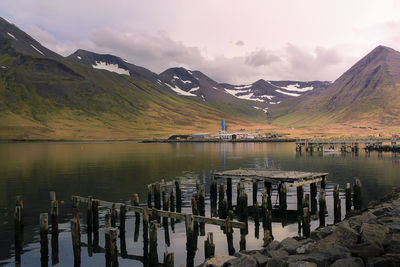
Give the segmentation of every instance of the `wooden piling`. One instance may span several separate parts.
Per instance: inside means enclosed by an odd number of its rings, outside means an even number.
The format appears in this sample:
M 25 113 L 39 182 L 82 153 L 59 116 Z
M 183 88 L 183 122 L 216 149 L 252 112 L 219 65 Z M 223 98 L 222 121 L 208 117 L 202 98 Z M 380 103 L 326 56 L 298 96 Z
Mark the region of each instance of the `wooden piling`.
M 311 215 L 316 215 L 318 211 L 318 207 L 316 196 L 317 198 L 317 184 L 315 183 L 311 183 L 310 186 L 310 192 L 311 210 Z
M 321 189 L 326 189 L 326 185 L 327 181 L 326 176 L 323 176 L 321 182 L 320 186 L 321 184 Z
M 150 226 L 150 265 L 157 265 L 158 263 L 157 240 L 157 231 L 159 226 L 157 222 L 158 221 L 151 221 Z
M 174 253 L 168 253 L 168 250 L 166 250 L 165 254 L 164 252 L 164 257 L 163 266 L 168 267 L 174 267 Z
M 302 185 L 300 186 L 298 186 L 296 190 L 297 190 L 297 210 L 298 228 L 298 232 L 300 235 L 302 227 L 301 225 L 303 214 L 303 204 L 304 186 Z
M 175 198 L 174 189 L 171 189 L 170 194 L 170 210 L 171 212 L 175 212 Z M 171 228 L 174 232 L 175 219 L 173 218 L 171 218 Z
M 303 219 L 302 223 L 303 229 L 303 236 L 308 238 L 309 236 L 310 238 L 310 217 L 309 208 L 307 207 L 303 209 Z
M 152 208 L 152 186 L 153 185 L 149 184 L 147 186 L 147 204 L 148 208 Z
M 339 184 L 337 184 L 334 189 L 333 193 L 334 205 L 334 222 L 335 224 L 341 221 L 341 202 L 339 196 Z
M 267 247 L 272 241 L 272 237 L 270 231 L 268 229 L 264 229 L 263 246 L 263 247 Z
M 116 205 L 117 204 L 113 203 L 111 209 L 111 227 L 115 228 L 116 226 L 116 222 L 117 214 Z
M 109 210 L 108 209 L 105 215 L 105 228 L 110 228 L 111 226 L 111 214 Z
M 181 212 L 182 202 L 182 198 L 181 185 L 180 181 L 175 181 L 176 204 L 176 211 L 180 213 Z
M 226 189 L 227 199 L 228 210 L 232 210 L 232 178 L 227 178 L 227 185 Z
M 200 188 L 198 196 L 198 201 L 199 215 L 201 216 L 205 216 L 205 190 L 204 185 L 201 185 Z
M 231 224 L 231 220 L 229 216 L 226 219 L 226 224 L 225 228 L 227 240 L 228 248 L 228 253 L 229 255 L 233 255 L 235 254 L 235 250 L 233 244 L 233 229 Z
M 40 251 L 41 255 L 41 258 L 40 258 L 42 266 L 47 266 L 48 264 L 48 213 L 41 213 L 40 216 L 40 243 L 41 247 Z
M 267 181 L 264 181 L 264 190 L 266 190 L 268 203 L 268 209 L 271 210 L 272 210 L 272 199 L 271 201 L 272 193 L 272 183 Z
M 356 179 L 355 183 L 353 187 L 353 202 L 354 210 L 356 211 L 360 211 L 362 208 L 362 185 L 359 179 Z
M 88 196 L 87 209 L 86 221 L 87 225 L 88 231 L 92 231 L 93 227 L 93 221 L 92 204 L 93 197 L 92 196 Z
M 21 196 L 17 196 L 16 199 L 16 204 L 14 212 L 14 231 L 15 251 L 15 256 L 16 264 L 20 264 L 20 257 L 23 247 L 24 226 L 23 223 L 23 201 Z
M 253 181 L 253 206 L 257 203 L 257 199 L 258 187 L 258 181 L 257 179 L 253 179 L 252 183 Z
M 352 201 L 351 196 L 352 198 L 352 192 L 351 185 L 352 184 L 348 183 L 346 185 L 345 198 L 346 196 L 346 216 L 348 217 L 350 214 L 351 213 Z
M 54 191 L 50 191 L 50 197 L 51 203 L 50 207 L 51 227 L 51 244 L 52 252 L 51 250 L 52 258 L 52 264 L 54 265 L 58 263 L 59 262 L 58 251 L 58 223 L 59 207 L 58 202 L 56 199 L 56 195 Z
M 118 266 L 118 259 L 117 240 L 117 229 L 112 227 L 106 229 L 105 236 L 105 240 L 106 240 L 105 244 L 106 250 L 105 249 L 106 255 L 106 266 Z
M 205 259 L 211 258 L 215 256 L 215 244 L 213 242 L 213 234 L 214 233 L 211 232 L 207 233 L 207 239 L 204 241 L 204 245 Z
M 139 195 L 135 193 L 135 194 L 132 195 L 133 205 L 134 206 L 139 207 Z M 135 215 L 136 219 L 138 216 L 140 220 L 140 213 L 136 212 Z
M 161 210 L 161 187 L 159 183 L 155 183 L 157 184 L 153 184 L 154 201 L 154 207 L 159 210 Z
M 149 241 L 149 211 L 147 207 L 145 209 L 144 207 L 143 218 L 143 254 L 145 262 L 146 263 L 148 263 L 148 259 Z
M 99 230 L 99 201 L 97 200 L 93 200 L 92 203 L 92 208 L 93 226 L 93 231 L 95 232 Z
M 240 251 L 242 251 L 246 250 L 246 235 L 245 233 L 241 233 L 240 238 Z
M 320 227 L 324 227 L 325 226 L 325 222 L 326 206 L 326 201 L 325 190 L 323 189 L 321 189 L 319 195 L 319 213 Z
M 193 215 L 191 214 L 185 214 L 186 238 L 187 238 L 186 243 L 187 254 L 186 261 L 186 266 L 190 266 L 190 267 L 194 266 L 194 259 L 197 248 L 197 234 L 195 233 Z
M 119 224 L 120 233 L 125 233 L 125 229 L 126 215 L 126 207 L 123 203 L 121 206 L 120 204 L 120 215 L 119 213 L 120 226 Z
M 224 197 L 225 191 L 225 189 L 224 184 L 220 184 L 219 191 L 219 199 L 218 206 L 219 206 L 218 210 L 219 218 L 224 219 L 226 218 L 227 214 L 227 205 L 229 205 L 226 201 Z

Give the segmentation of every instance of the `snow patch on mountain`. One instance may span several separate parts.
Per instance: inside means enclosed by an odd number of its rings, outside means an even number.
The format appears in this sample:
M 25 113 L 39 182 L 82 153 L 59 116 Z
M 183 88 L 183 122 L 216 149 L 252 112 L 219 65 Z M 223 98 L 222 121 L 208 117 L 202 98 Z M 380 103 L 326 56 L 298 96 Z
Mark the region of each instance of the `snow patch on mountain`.
M 117 64 L 109 64 L 105 62 L 101 61 L 96 61 L 95 64 L 92 65 L 93 68 L 99 69 L 103 69 L 108 71 L 113 72 L 120 74 L 130 75 L 130 74 L 129 70 L 124 69 L 119 67 L 119 65 Z
M 38 52 L 43 55 L 45 54 L 42 52 L 37 48 L 33 45 L 31 44 L 30 46 Z
M 250 89 L 244 90 L 235 90 L 224 88 L 225 91 L 230 94 L 240 99 L 250 100 L 253 101 L 264 102 L 264 100 L 254 96 L 254 94 L 250 92 Z M 246 93 L 248 94 L 242 95 L 237 95 L 239 94 L 243 94 Z
M 17 38 L 12 34 L 8 32 L 7 33 L 8 35 L 14 39 L 17 40 Z
M 186 84 L 189 83 L 193 83 L 189 80 L 181 80 L 181 81 Z
M 79 56 L 76 57 L 80 60 L 83 59 Z
M 304 92 L 309 91 L 314 89 L 313 86 L 300 88 L 300 86 L 297 82 L 296 84 L 287 85 L 286 87 L 281 87 L 281 88 L 286 90 L 289 91 Z
M 189 90 L 190 93 L 196 91 L 200 89 L 199 85 L 198 87 L 195 87 Z
M 274 91 L 276 91 L 276 92 L 287 95 L 296 97 L 300 96 L 300 94 L 285 92 L 278 89 Z
M 176 86 L 175 87 L 167 83 L 164 83 L 179 95 L 190 96 L 198 96 L 194 94 L 193 94 L 189 92 L 187 92 L 183 90 Z
M 234 86 L 235 89 L 246 89 L 252 87 L 252 84 L 248 85 L 244 85 L 238 86 Z

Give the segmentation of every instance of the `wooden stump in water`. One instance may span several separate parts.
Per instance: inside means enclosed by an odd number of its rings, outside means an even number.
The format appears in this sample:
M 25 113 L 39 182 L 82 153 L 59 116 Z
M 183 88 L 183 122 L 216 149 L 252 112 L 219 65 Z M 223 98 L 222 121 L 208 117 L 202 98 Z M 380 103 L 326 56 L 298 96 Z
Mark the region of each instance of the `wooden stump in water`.
M 116 205 L 117 204 L 113 203 L 111 209 L 111 227 L 115 228 L 116 226 L 116 222 L 117 214 Z
M 187 238 L 186 243 L 187 255 L 186 262 L 186 266 L 190 266 L 190 267 L 194 266 L 194 259 L 197 248 L 197 236 L 194 229 L 194 224 L 193 215 L 189 214 L 185 215 L 186 236 Z
M 326 189 L 326 182 L 327 184 L 326 176 L 323 176 L 322 178 L 321 185 L 321 189 Z
M 229 255 L 233 255 L 235 254 L 235 250 L 233 244 L 233 229 L 229 215 L 226 219 L 226 225 L 225 225 L 228 248 L 228 253 Z
M 43 266 L 47 266 L 48 264 L 48 213 L 41 213 L 40 216 L 40 243 L 41 247 L 40 251 L 41 255 L 41 265 Z
M 310 235 L 310 217 L 309 208 L 307 207 L 303 209 L 303 219 L 302 223 L 303 227 L 303 236 L 308 238 Z
M 337 184 L 334 189 L 333 193 L 334 203 L 334 222 L 335 224 L 341 221 L 341 202 L 339 196 L 339 185 Z
M 326 206 L 326 201 L 325 190 L 323 189 L 320 190 L 319 199 L 319 213 L 320 227 L 324 227 L 325 226 L 325 222 Z
M 148 262 L 148 258 L 149 240 L 149 211 L 147 207 L 145 209 L 144 207 L 143 218 L 143 249 L 144 265 L 146 266 Z
M 263 247 L 267 247 L 272 241 L 272 237 L 270 231 L 268 229 L 264 229 L 263 245 Z
M 232 210 L 232 178 L 227 178 L 227 189 L 226 187 L 227 201 L 228 206 L 227 208 L 228 210 Z
M 257 179 L 253 179 L 252 183 L 253 181 L 253 206 L 257 203 L 257 199 L 258 187 L 258 181 Z
M 120 226 L 119 224 L 120 233 L 125 233 L 125 229 L 126 215 L 126 206 L 123 204 L 121 204 L 120 209 L 120 217 L 119 215 L 120 222 Z
M 163 266 L 168 267 L 174 267 L 174 253 L 168 253 L 168 252 L 167 250 L 164 254 L 164 259 Z
M 99 227 L 99 201 L 97 200 L 93 200 L 92 203 L 92 208 L 93 226 L 93 231 L 98 231 Z
M 92 231 L 93 227 L 93 221 L 92 204 L 93 197 L 92 196 L 88 196 L 87 208 L 87 212 L 86 221 L 88 230 Z
M 107 228 L 105 234 L 105 245 L 106 251 L 105 249 L 106 255 L 106 266 L 118 266 L 118 259 L 117 240 L 117 229 L 112 227 L 111 228 Z
M 219 200 L 218 207 L 219 205 L 218 211 L 219 217 L 223 219 L 225 219 L 227 215 L 227 205 L 228 205 L 226 200 L 224 197 L 225 191 L 224 184 L 220 184 L 219 191 Z
M 348 183 L 346 185 L 345 198 L 346 196 L 346 216 L 349 216 L 351 212 L 352 201 L 351 196 L 352 198 L 352 192 L 351 185 L 352 184 Z
M 157 184 L 153 184 L 154 201 L 154 207 L 159 210 L 161 210 L 161 188 L 159 183 L 155 183 Z
M 182 200 L 181 185 L 180 181 L 175 181 L 176 198 L 176 210 L 179 214 L 181 212 L 182 202 Z
M 359 211 L 362 209 L 362 185 L 359 179 L 356 179 L 353 189 L 353 202 L 354 210 Z
M 159 226 L 157 222 L 158 221 L 152 221 L 150 224 L 150 265 L 157 265 L 158 263 L 157 240 L 157 231 Z
M 316 215 L 318 211 L 318 207 L 316 196 L 317 198 L 317 184 L 315 183 L 311 183 L 310 185 L 310 189 L 311 207 L 311 215 Z
M 147 204 L 148 208 L 152 208 L 152 185 L 150 184 L 148 185 L 147 186 Z
M 16 204 L 14 212 L 14 231 L 15 251 L 15 257 L 16 265 L 20 264 L 20 257 L 23 247 L 24 226 L 23 223 L 23 201 L 21 196 L 17 196 L 16 199 Z
M 51 238 L 52 258 L 52 265 L 59 263 L 58 248 L 58 223 L 59 207 L 58 202 L 56 199 L 56 195 L 54 191 L 53 190 L 50 194 L 51 205 L 50 209 L 51 223 L 52 227 L 51 228 Z M 88 231 L 90 231 L 89 227 L 88 226 Z
M 70 221 L 71 225 L 71 233 L 73 249 L 74 259 L 74 264 L 80 264 L 81 258 L 80 239 L 80 226 L 78 221 L 77 218 L 74 218 Z
M 205 259 L 211 258 L 215 256 L 215 244 L 213 242 L 213 234 L 214 233 L 210 232 L 208 233 L 207 234 L 207 238 L 204 242 Z

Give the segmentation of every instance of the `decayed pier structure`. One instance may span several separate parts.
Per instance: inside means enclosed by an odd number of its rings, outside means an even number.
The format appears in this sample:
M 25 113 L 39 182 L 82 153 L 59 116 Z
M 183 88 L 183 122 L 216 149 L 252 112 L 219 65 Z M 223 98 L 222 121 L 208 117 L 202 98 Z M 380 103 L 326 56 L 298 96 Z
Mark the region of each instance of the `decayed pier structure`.
M 199 183 L 197 179 L 154 183 L 147 186 L 147 201 L 140 203 L 138 194 L 133 194 L 131 199 L 123 203 L 117 203 L 96 199 L 92 197 L 72 196 L 73 216 L 70 222 L 75 267 L 81 263 L 81 246 L 87 247 L 89 256 L 98 253 L 104 253 L 106 266 L 118 266 L 118 257 L 142 261 L 145 266 L 174 266 L 174 254 L 165 250 L 163 263 L 159 263 L 157 237 L 157 229 L 162 225 L 164 229 L 166 245 L 170 244 L 169 227 L 173 228 L 176 223 L 184 222 L 186 229 L 186 247 L 187 253 L 186 266 L 194 266 L 194 259 L 198 244 L 198 236 L 208 236 L 204 243 L 205 259 L 213 257 L 215 253 L 215 246 L 212 232 L 205 234 L 205 224 L 219 225 L 226 236 L 228 254 L 232 255 L 236 252 L 233 243 L 233 229 L 237 227 L 240 231 L 239 250 L 246 250 L 246 236 L 248 232 L 248 221 L 253 219 L 256 239 L 262 222 L 264 247 L 273 240 L 272 224 L 273 212 L 277 210 L 284 224 L 286 224 L 287 208 L 287 189 L 293 187 L 297 189 L 297 208 L 295 212 L 299 228 L 299 234 L 308 237 L 310 233 L 310 222 L 312 218 L 320 220 L 320 226 L 325 226 L 326 206 L 325 188 L 327 181 L 327 173 L 269 170 L 255 170 L 241 169 L 213 173 L 209 186 L 210 216 L 206 216 L 206 194 L 205 185 Z M 40 213 L 41 264 L 47 266 L 49 255 L 49 223 L 51 227 L 51 258 L 53 264 L 58 263 L 58 203 L 55 192 L 50 192 L 50 216 L 46 213 Z M 125 238 L 127 213 L 135 213 L 134 243 L 138 241 L 139 225 L 143 223 L 143 255 L 128 255 Z M 19 259 L 23 242 L 21 235 L 23 231 L 23 204 L 22 197 L 17 197 L 15 212 L 16 261 Z M 355 210 L 361 210 L 361 183 L 357 180 L 352 189 L 349 183 L 346 188 L 346 215 Z M 185 181 L 195 185 L 194 193 L 191 197 L 191 205 L 192 213 L 182 213 L 182 185 Z M 333 191 L 334 213 L 334 221 L 338 223 L 341 219 L 341 202 L 339 198 L 339 185 Z M 81 214 L 86 214 L 87 245 L 81 241 Z M 245 186 L 246 183 L 252 183 L 252 206 L 250 206 Z M 273 190 L 278 190 L 279 204 L 276 208 L 271 200 Z M 104 227 L 104 247 L 99 246 L 99 227 Z M 236 183 L 236 201 L 232 201 L 233 193 L 233 182 Z M 304 194 L 304 186 L 310 186 L 310 194 Z M 104 214 L 104 225 L 100 225 L 100 215 Z M 320 183 L 319 197 L 317 202 L 317 183 Z M 261 201 L 257 198 L 259 190 L 263 192 Z M 119 252 L 117 244 L 119 238 Z
M 364 146 L 365 151 L 385 151 L 400 152 L 400 145 L 397 145 L 397 139 L 385 139 L 363 140 L 324 140 L 304 139 L 296 140 L 296 151 L 305 151 L 307 152 L 322 151 L 325 149 L 340 149 L 341 152 L 358 152 L 361 145 L 365 145 Z

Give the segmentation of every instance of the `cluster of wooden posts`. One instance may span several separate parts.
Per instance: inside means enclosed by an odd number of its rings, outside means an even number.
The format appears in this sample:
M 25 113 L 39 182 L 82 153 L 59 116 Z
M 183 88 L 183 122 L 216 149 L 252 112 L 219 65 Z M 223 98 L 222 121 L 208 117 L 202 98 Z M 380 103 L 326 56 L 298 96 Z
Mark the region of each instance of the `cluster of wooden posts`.
M 320 152 L 324 151 L 324 146 L 327 146 L 329 150 L 333 150 L 336 148 L 334 147 L 339 147 L 341 152 L 353 152 L 357 153 L 359 150 L 359 143 L 357 142 L 342 142 L 344 143 L 335 142 L 331 143 L 327 142 L 321 143 L 307 142 L 303 142 L 301 143 L 297 143 L 296 146 L 296 151 L 299 152 L 303 151 L 303 150 L 307 152 L 313 152 L 315 151 Z
M 205 217 L 205 190 L 204 185 L 197 183 L 195 192 L 191 200 L 192 214 L 182 213 L 182 195 L 181 182 L 157 183 L 148 185 L 147 206 L 139 206 L 139 198 L 137 194 L 133 194 L 132 199 L 129 203 L 113 203 L 88 197 L 72 196 L 73 217 L 70 221 L 74 260 L 75 266 L 79 266 L 81 261 L 81 243 L 80 209 L 83 205 L 86 210 L 86 218 L 88 241 L 87 245 L 89 257 L 96 253 L 104 253 L 107 266 L 118 266 L 118 256 L 142 261 L 146 267 L 161 264 L 168 266 L 174 266 L 174 254 L 165 251 L 163 264 L 158 262 L 157 241 L 157 230 L 160 226 L 161 220 L 164 228 L 166 228 L 165 237 L 166 244 L 170 245 L 168 225 L 173 229 L 175 223 L 185 221 L 186 231 L 187 266 L 194 266 L 194 259 L 197 248 L 198 235 L 205 236 L 205 224 L 219 225 L 226 235 L 229 255 L 233 255 L 235 251 L 233 243 L 233 228 L 240 228 L 240 250 L 246 250 L 246 236 L 248 232 L 248 223 L 249 217 L 253 217 L 257 239 L 261 220 L 263 226 L 263 238 L 265 247 L 273 240 L 272 225 L 272 183 L 264 180 L 264 187 L 261 204 L 258 203 L 259 179 L 252 179 L 252 198 L 253 206 L 248 206 L 248 198 L 245 188 L 244 180 L 238 180 L 236 206 L 232 204 L 232 178 L 226 178 L 226 183 L 219 183 L 219 189 L 216 180 L 212 178 L 210 184 L 210 197 L 211 217 Z M 307 238 L 310 234 L 310 223 L 312 217 L 319 218 L 321 228 L 325 226 L 326 206 L 326 197 L 325 193 L 326 179 L 323 177 L 317 205 L 317 182 L 310 183 L 310 194 L 304 194 L 304 186 L 301 182 L 294 184 L 278 183 L 277 187 L 279 199 L 279 212 L 284 223 L 287 210 L 287 187 L 297 187 L 297 209 L 299 234 Z M 125 240 L 126 212 L 135 212 L 135 224 L 134 241 L 138 240 L 140 222 L 142 213 L 143 233 L 143 256 L 128 255 Z M 52 264 L 58 263 L 58 204 L 55 193 L 50 192 L 50 214 L 51 230 Z M 361 210 L 361 184 L 358 178 L 352 188 L 348 182 L 345 190 L 346 204 L 346 216 Z M 16 260 L 18 252 L 22 251 L 23 219 L 23 202 L 21 197 L 17 197 L 17 201 L 15 209 L 15 238 Z M 43 266 L 48 264 L 48 232 L 49 218 L 48 213 L 40 213 L 40 228 L 41 262 Z M 339 196 L 339 185 L 333 190 L 334 214 L 334 223 L 341 222 L 341 202 Z M 100 248 L 99 243 L 99 209 L 107 209 L 104 219 L 105 235 L 105 248 Z M 213 239 L 213 233 L 209 232 L 204 243 L 205 259 L 215 256 L 215 245 Z M 120 254 L 118 251 L 117 244 L 118 236 L 120 240 Z M 117 217 L 119 221 L 119 236 L 117 226 Z

